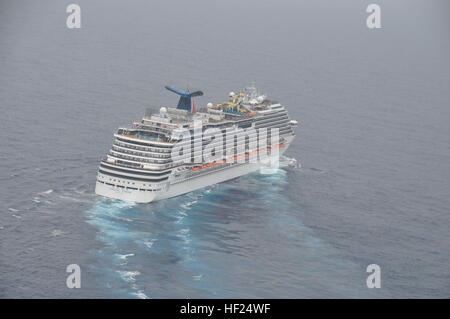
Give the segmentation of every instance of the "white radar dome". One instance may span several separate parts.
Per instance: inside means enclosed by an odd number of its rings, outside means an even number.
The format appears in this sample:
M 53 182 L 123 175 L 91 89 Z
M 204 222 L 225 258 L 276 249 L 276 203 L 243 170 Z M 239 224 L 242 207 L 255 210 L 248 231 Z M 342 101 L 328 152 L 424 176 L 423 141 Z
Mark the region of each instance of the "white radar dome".
M 207 107 L 210 108 L 214 105 L 210 102 L 208 104 L 207 102 Z
M 235 94 L 232 90 L 229 94 L 230 97 L 234 96 Z
M 264 96 L 258 96 L 257 99 L 258 102 L 261 103 L 264 101 Z
M 166 114 L 167 112 L 167 108 L 165 107 L 161 107 L 160 110 L 160 114 Z

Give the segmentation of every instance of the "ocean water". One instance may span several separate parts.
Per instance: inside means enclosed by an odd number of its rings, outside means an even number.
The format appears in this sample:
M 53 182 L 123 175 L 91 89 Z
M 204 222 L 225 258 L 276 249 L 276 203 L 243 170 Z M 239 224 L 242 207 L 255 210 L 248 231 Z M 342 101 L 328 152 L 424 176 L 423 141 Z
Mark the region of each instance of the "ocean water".
M 82 29 L 70 30 L 65 26 L 67 3 L 59 1 L 1 1 L 0 5 L 0 120 L 2 125 L 0 145 L 0 298 L 315 298 L 412 298 L 450 297 L 450 29 L 448 1 L 376 1 L 381 7 L 382 29 L 370 30 L 365 26 L 367 4 L 363 1 L 146 1 L 78 0 L 82 10 Z M 294 142 L 284 156 L 281 168 L 269 175 L 255 173 L 171 199 L 143 205 L 105 199 L 94 195 L 97 166 L 112 144 L 114 129 L 141 117 L 146 107 L 176 104 L 176 96 L 162 88 L 167 84 L 182 88 L 201 88 L 206 94 L 196 100 L 197 105 L 226 98 L 228 92 L 252 83 L 287 107 L 292 118 L 299 121 Z M 366 288 L 366 266 L 375 263 L 381 267 L 381 289 Z M 81 269 L 81 289 L 66 288 L 66 266 L 77 263 Z

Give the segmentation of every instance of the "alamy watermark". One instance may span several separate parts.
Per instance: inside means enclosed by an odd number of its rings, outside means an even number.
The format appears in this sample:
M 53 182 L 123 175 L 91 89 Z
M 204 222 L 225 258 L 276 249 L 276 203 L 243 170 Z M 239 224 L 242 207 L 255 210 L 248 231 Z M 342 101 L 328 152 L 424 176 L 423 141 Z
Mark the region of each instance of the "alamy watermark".
M 77 29 L 81 28 L 81 7 L 77 4 L 69 4 L 66 9 L 66 13 L 70 13 L 67 17 L 66 22 L 67 28 L 72 29 Z M 366 26 L 370 29 L 377 29 L 381 28 L 381 7 L 377 4 L 369 4 L 366 9 L 366 13 L 370 13 L 366 20 Z
M 77 4 L 69 4 L 66 9 L 66 13 L 70 13 L 66 20 L 66 24 L 67 28 L 72 29 L 77 29 L 81 28 L 81 9 L 79 5 Z
M 76 288 L 81 288 L 81 269 L 79 265 L 75 264 L 71 264 L 66 267 L 66 272 L 71 274 L 67 277 L 66 282 L 66 286 L 71 289 Z
M 367 6 L 366 11 L 366 12 L 371 14 L 366 18 L 366 24 L 369 29 L 377 29 L 381 28 L 381 9 L 379 5 L 377 4 L 371 4 Z
M 204 165 L 207 167 L 229 163 L 235 163 L 239 164 L 248 163 L 258 163 L 270 165 L 271 167 L 278 166 L 279 158 L 279 149 L 285 146 L 280 140 L 279 133 L 279 128 L 261 128 L 257 129 L 250 127 L 244 129 L 231 126 L 224 131 L 218 128 L 210 128 L 203 130 L 201 121 L 195 119 L 192 131 L 187 128 L 177 132 L 175 137 L 177 140 L 171 151 L 171 158 L 174 164 L 196 164 L 209 163 Z
M 381 288 L 381 269 L 379 265 L 375 264 L 371 264 L 367 266 L 366 271 L 366 272 L 371 273 L 367 278 L 366 283 L 366 284 L 368 288 Z

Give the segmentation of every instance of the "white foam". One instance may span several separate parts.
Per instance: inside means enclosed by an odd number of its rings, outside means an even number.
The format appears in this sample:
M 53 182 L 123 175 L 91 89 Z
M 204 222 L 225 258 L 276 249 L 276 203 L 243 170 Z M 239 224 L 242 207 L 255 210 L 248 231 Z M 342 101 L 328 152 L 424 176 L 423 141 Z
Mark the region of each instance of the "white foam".
M 9 208 L 8 210 L 12 212 L 18 212 L 18 210 L 13 208 Z
M 135 256 L 135 254 L 133 253 L 128 254 L 120 255 L 122 254 L 116 254 L 116 256 L 120 257 L 118 258 L 125 261 L 129 257 Z
M 130 222 L 134 221 L 133 220 L 129 218 L 121 217 L 115 217 L 116 219 L 125 221 Z
M 53 237 L 59 236 L 63 234 L 63 232 L 61 230 L 57 229 L 56 229 L 51 232 L 51 233 Z
M 204 276 L 201 274 L 199 275 L 194 275 L 192 276 L 194 280 L 198 281 L 199 280 Z
M 196 203 L 197 203 L 197 200 L 192 200 L 194 201 L 191 201 L 181 205 L 182 208 L 187 209 L 191 209 L 190 206 L 191 206 Z
M 134 278 L 139 275 L 140 275 L 140 272 L 138 271 L 117 271 L 120 275 L 123 280 L 127 282 L 135 282 L 136 279 Z
M 279 161 L 280 167 L 288 167 L 297 168 L 301 168 L 301 164 L 300 163 L 297 159 L 285 156 L 281 156 Z
M 189 233 L 189 228 L 184 228 L 183 230 L 182 228 L 179 232 L 180 234 L 185 235 Z
M 141 299 L 149 299 L 149 297 L 141 290 L 137 291 L 136 293 L 132 293 L 132 295 L 134 295 Z

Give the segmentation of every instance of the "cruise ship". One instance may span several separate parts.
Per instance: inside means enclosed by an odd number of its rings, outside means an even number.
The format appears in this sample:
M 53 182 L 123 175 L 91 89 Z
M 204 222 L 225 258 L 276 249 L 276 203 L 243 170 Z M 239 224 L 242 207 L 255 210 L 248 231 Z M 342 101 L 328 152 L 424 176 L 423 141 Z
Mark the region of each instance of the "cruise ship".
M 106 158 L 101 160 L 96 181 L 95 193 L 105 197 L 139 203 L 147 203 L 180 195 L 214 184 L 222 182 L 256 171 L 277 166 L 279 158 L 286 150 L 294 139 L 294 128 L 298 123 L 289 117 L 288 112 L 279 102 L 269 99 L 252 86 L 236 92 L 230 92 L 226 102 L 207 105 L 197 109 L 193 98 L 204 95 L 202 91 L 183 91 L 166 86 L 168 90 L 180 96 L 177 107 L 148 108 L 143 118 L 126 127 L 119 127 L 114 134 L 114 142 Z

